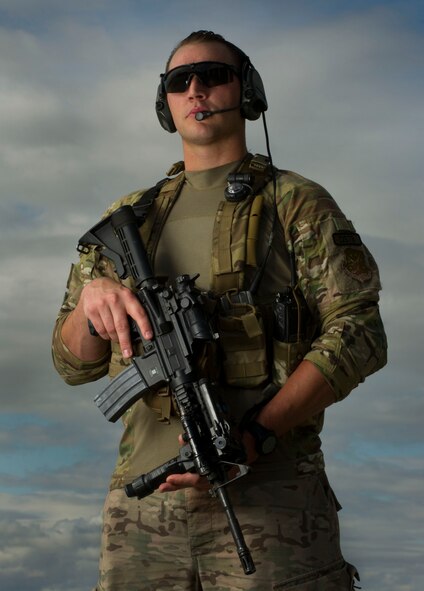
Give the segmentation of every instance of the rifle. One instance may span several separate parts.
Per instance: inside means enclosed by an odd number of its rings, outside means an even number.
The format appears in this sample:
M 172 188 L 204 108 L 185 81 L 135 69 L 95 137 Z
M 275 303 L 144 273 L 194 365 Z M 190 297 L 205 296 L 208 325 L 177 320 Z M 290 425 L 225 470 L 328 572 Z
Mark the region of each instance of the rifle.
M 153 329 L 154 336 L 151 341 L 145 341 L 136 323 L 129 318 L 132 340 L 143 344 L 143 353 L 132 357 L 132 365 L 120 373 L 95 399 L 96 404 L 107 419 L 113 423 L 135 402 L 156 387 L 169 384 L 183 428 L 183 444 L 178 455 L 146 474 L 141 475 L 125 487 L 126 496 L 143 498 L 149 495 L 171 474 L 192 472 L 208 479 L 212 496 L 219 498 L 225 513 L 245 575 L 252 574 L 256 570 L 226 489 L 227 485 L 246 474 L 250 469 L 241 463 L 246 460 L 243 448 L 231 435 L 231 429 L 217 396 L 208 380 L 198 376 L 197 362 L 206 345 L 217 338 L 211 327 L 210 316 L 206 311 L 205 296 L 194 284 L 198 276 L 180 275 L 175 279 L 175 287 L 154 277 L 139 230 L 145 218 L 145 211 L 126 204 L 96 225 L 78 241 L 78 252 L 86 252 L 89 245 L 99 246 L 104 255 L 112 260 L 121 279 L 131 276 L 135 282 L 137 297 L 145 309 Z M 228 480 L 227 471 L 230 466 L 237 466 L 239 472 L 233 480 Z

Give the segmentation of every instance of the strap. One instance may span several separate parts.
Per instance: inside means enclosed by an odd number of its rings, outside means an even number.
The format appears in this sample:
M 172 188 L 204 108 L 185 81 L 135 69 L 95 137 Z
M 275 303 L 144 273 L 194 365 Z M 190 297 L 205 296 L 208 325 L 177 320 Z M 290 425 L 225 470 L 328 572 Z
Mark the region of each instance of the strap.
M 263 203 L 263 196 L 259 194 L 272 178 L 271 169 L 268 158 L 261 155 L 249 156 L 240 167 L 239 172 L 246 173 L 252 173 L 254 177 L 251 196 L 240 202 L 222 201 L 218 208 L 213 231 L 212 252 L 212 288 L 215 293 L 221 294 L 231 290 L 239 291 L 244 288 L 246 266 L 257 267 L 256 252 L 260 216 Z
M 143 218 L 143 224 L 141 227 L 141 235 L 150 261 L 153 267 L 158 243 L 162 230 L 172 206 L 175 202 L 181 190 L 185 180 L 184 174 L 180 174 L 173 178 L 165 178 L 143 194 L 135 208 Z
M 159 194 L 162 187 L 169 179 L 166 177 L 158 182 L 154 187 L 152 187 L 144 192 L 139 199 L 133 206 L 133 209 L 140 226 L 144 223 L 151 206 Z

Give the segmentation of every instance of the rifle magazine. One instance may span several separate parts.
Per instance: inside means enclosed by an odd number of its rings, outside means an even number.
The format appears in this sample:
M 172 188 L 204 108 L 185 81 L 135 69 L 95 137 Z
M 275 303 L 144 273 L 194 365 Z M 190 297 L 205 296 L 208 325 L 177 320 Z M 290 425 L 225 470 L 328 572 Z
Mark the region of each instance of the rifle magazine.
M 150 389 L 135 366 L 131 365 L 114 378 L 104 390 L 94 398 L 94 402 L 109 422 L 116 422 L 129 407 L 146 393 Z

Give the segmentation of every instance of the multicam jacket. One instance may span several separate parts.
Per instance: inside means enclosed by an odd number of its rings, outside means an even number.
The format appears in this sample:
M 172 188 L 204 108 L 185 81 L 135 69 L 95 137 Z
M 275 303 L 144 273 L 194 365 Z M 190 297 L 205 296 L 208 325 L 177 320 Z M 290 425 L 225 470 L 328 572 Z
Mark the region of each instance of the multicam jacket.
M 265 302 L 290 281 L 290 257 L 294 256 L 298 285 L 309 308 L 311 330 L 304 342 L 287 344 L 272 339 L 272 361 L 268 376 L 281 386 L 302 359 L 307 359 L 319 369 L 333 389 L 336 400 L 341 400 L 364 379 L 386 364 L 386 339 L 378 308 L 380 284 L 376 263 L 352 225 L 343 214 L 327 191 L 317 184 L 292 172 L 279 170 L 277 174 L 276 199 L 279 222 L 276 226 L 272 249 L 257 298 Z M 120 486 L 175 455 L 177 427 L 164 436 L 159 431 L 168 423 L 175 426 L 178 419 L 172 416 L 172 404 L 165 391 L 160 393 L 148 407 L 139 400 L 123 417 L 125 429 L 116 471 L 112 480 L 112 487 Z M 78 359 L 67 349 L 61 339 L 61 327 L 67 316 L 76 307 L 82 288 L 95 278 L 106 275 L 117 278 L 112 263 L 95 248 L 80 256 L 80 263 L 72 266 L 65 296 L 56 324 L 53 339 L 53 357 L 56 368 L 66 382 L 75 385 L 95 380 L 107 374 L 113 378 L 128 363 L 122 359 L 118 345 L 112 343 L 109 354 L 96 362 L 85 362 Z M 280 443 L 280 453 L 265 461 L 299 458 L 320 454 L 320 433 L 323 422 L 323 412 L 285 436 Z M 271 230 L 274 194 L 271 181 L 261 191 L 264 198 L 259 235 L 267 238 Z M 147 461 L 145 431 L 157 438 L 175 438 L 151 462 Z M 234 396 L 236 407 L 242 398 L 254 403 L 259 393 L 254 384 L 240 382 L 239 389 L 244 396 Z M 135 204 L 144 192 L 136 192 L 118 200 L 107 211 L 105 216 L 124 204 Z M 176 181 L 183 189 L 179 198 L 184 202 L 185 180 L 189 173 L 180 172 Z M 258 260 L 262 261 L 266 248 L 266 240 L 258 242 Z M 156 412 L 157 434 L 148 417 L 153 408 Z M 211 250 L 211 236 L 205 236 L 204 248 Z M 152 208 L 151 217 L 156 215 L 155 208 L 160 207 L 159 200 Z M 255 393 L 250 399 L 244 395 L 247 390 Z M 245 268 L 247 280 L 254 270 Z M 239 384 L 230 381 L 232 393 Z M 131 280 L 126 279 L 123 283 L 132 288 Z M 192 271 L 180 268 L 177 273 Z M 228 384 L 223 384 L 223 389 L 228 391 Z

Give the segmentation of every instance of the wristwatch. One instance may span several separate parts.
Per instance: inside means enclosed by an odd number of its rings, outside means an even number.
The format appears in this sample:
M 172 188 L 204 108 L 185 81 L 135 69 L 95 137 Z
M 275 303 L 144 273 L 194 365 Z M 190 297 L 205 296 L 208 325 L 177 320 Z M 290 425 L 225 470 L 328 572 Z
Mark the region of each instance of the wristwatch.
M 276 435 L 272 430 L 268 429 L 256 421 L 252 420 L 246 425 L 245 430 L 249 432 L 255 440 L 255 444 L 256 450 L 259 455 L 266 455 L 272 453 L 275 449 L 277 445 L 278 439 Z

